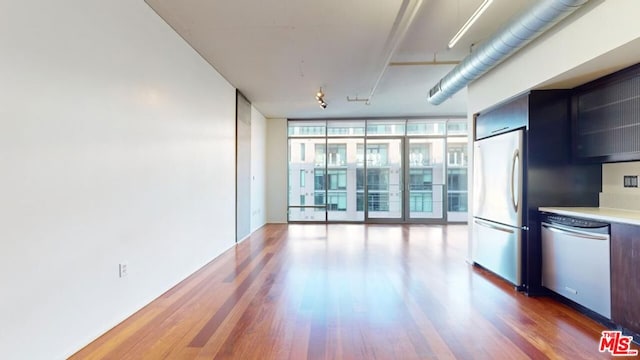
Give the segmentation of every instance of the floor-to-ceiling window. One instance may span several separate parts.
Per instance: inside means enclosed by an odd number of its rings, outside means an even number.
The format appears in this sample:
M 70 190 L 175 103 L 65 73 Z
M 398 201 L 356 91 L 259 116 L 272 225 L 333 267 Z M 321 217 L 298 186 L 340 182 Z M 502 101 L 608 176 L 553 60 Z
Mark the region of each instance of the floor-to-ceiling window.
M 374 120 L 289 120 L 289 221 L 466 221 L 467 201 L 466 149 L 467 143 L 466 120 L 432 119 L 378 119 Z
M 387 120 L 368 120 L 366 128 L 366 156 L 365 173 L 366 205 L 365 218 L 381 220 L 403 220 L 404 193 L 404 184 L 405 178 L 403 170 L 405 125 L 405 120 L 389 119 Z
M 364 209 L 358 206 L 359 202 L 359 195 L 363 191 L 359 190 L 363 185 L 359 183 L 358 171 L 365 168 L 361 150 L 364 145 L 365 127 L 365 120 L 329 120 L 327 124 L 327 156 L 325 182 L 323 190 L 325 191 L 326 215 L 328 221 L 364 221 Z
M 467 154 L 468 142 L 468 137 L 467 124 L 466 120 L 458 120 L 456 121 L 449 121 L 447 125 L 447 190 L 447 219 L 450 221 L 467 221 L 468 203 L 468 185 L 467 181 L 468 177 L 468 158 Z
M 446 200 L 445 196 L 446 180 L 444 175 L 446 166 L 445 161 L 446 128 L 447 120 L 433 119 L 412 119 L 407 121 L 407 135 L 409 160 L 407 165 L 409 173 L 409 195 L 408 220 L 418 220 L 423 219 L 442 220 L 446 218 L 444 209 Z
M 326 121 L 304 121 L 295 126 L 289 125 L 288 131 L 289 141 L 288 210 L 290 221 L 326 221 L 325 185 L 324 174 L 326 170 Z

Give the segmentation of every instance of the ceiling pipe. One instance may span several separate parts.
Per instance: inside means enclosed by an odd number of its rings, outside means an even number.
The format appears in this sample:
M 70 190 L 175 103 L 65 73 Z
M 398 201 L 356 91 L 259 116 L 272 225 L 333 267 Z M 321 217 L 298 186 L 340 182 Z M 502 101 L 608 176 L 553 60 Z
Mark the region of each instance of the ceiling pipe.
M 509 57 L 550 28 L 575 11 L 590 0 L 542 0 L 537 2 L 521 14 L 512 19 L 509 23 L 490 38 L 464 59 L 435 85 L 430 89 L 428 100 L 432 105 L 439 105 L 474 80 L 478 78 Z
M 370 105 L 371 101 L 380 82 L 387 70 L 388 66 L 396 51 L 400 43 L 406 34 L 409 28 L 413 22 L 418 12 L 422 5 L 423 0 L 415 0 L 407 20 L 405 16 L 412 0 L 404 0 L 394 22 L 394 25 L 391 31 L 390 38 L 387 43 L 389 44 L 387 54 L 384 60 L 384 64 L 371 90 L 366 102 L 366 105 Z

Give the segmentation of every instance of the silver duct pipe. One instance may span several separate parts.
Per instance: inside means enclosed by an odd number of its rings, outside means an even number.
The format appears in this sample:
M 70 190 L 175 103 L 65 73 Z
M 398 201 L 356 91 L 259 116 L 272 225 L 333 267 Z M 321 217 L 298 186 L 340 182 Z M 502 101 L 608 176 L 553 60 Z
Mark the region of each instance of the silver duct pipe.
M 428 102 L 437 106 L 459 91 L 472 81 L 478 78 L 503 61 L 590 0 L 540 0 L 524 12 L 516 17 L 464 59 L 435 85 L 429 92 Z

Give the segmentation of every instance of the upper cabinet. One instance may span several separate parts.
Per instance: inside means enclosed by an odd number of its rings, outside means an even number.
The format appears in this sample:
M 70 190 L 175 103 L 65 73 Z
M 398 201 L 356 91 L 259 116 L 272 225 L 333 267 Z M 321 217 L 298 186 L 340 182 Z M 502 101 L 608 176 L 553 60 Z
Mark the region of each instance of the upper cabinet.
M 529 95 L 523 95 L 504 104 L 502 104 L 490 110 L 486 110 L 481 113 L 475 115 L 475 135 L 474 140 L 477 140 L 511 131 L 520 128 L 524 128 L 528 126 L 529 116 Z
M 574 156 L 578 161 L 609 162 L 640 160 L 640 63 L 631 67 L 575 88 L 572 100 L 573 134 L 573 150 Z

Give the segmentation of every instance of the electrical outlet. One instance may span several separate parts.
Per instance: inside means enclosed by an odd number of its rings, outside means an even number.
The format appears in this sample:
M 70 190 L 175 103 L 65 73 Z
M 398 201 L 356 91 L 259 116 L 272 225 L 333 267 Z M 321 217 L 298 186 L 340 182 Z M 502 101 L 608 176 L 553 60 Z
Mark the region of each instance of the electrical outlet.
M 628 187 L 637 188 L 638 186 L 638 178 L 637 174 L 636 176 L 625 175 L 623 178 L 623 183 L 625 188 L 630 188 Z
M 128 275 L 128 264 L 126 263 L 120 263 L 119 266 L 119 277 L 122 278 Z

